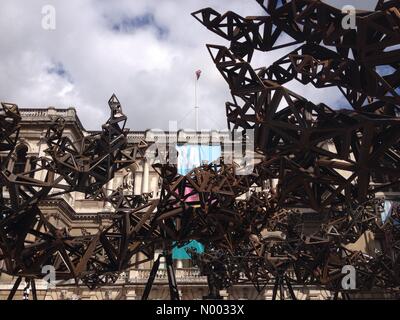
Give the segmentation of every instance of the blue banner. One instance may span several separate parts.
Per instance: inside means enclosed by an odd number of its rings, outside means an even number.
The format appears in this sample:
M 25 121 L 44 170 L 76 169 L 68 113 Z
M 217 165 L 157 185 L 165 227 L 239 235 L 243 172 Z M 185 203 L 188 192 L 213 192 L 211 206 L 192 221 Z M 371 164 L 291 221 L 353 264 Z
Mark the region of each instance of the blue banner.
M 204 145 L 184 144 L 176 147 L 178 154 L 178 174 L 185 175 L 189 172 L 195 168 L 200 166 L 205 163 L 210 163 L 220 158 L 221 156 L 221 145 Z M 197 241 L 194 240 L 184 246 L 179 248 L 175 247 L 172 253 L 173 259 L 179 259 L 183 260 L 187 259 L 191 259 L 187 253 L 185 249 L 187 248 L 191 248 L 195 250 L 199 253 L 204 253 L 204 246 Z
M 178 152 L 178 174 L 185 175 L 193 169 L 200 166 L 205 163 L 210 163 L 216 160 L 221 157 L 221 145 L 197 145 L 186 144 L 182 145 L 178 145 L 176 148 Z

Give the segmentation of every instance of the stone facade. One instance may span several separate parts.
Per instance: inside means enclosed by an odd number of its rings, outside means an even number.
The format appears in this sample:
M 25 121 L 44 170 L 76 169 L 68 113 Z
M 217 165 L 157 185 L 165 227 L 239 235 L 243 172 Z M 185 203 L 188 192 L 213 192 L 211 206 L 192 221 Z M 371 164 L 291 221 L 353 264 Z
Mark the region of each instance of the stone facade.
M 43 138 L 53 116 L 61 116 L 65 118 L 66 124 L 65 134 L 74 142 L 91 133 L 85 130 L 78 117 L 74 108 L 64 109 L 47 108 L 49 109 L 21 109 L 22 120 L 21 141 L 16 153 L 10 166 L 21 165 L 29 166 L 31 158 L 43 156 L 47 146 Z M 96 233 L 99 227 L 107 222 L 114 209 L 103 202 L 85 199 L 83 194 L 75 192 L 58 198 L 42 201 L 40 205 L 43 212 L 55 226 L 68 228 L 73 235 L 78 235 L 86 233 Z M 46 281 L 40 280 L 36 284 L 38 299 L 54 300 L 61 299 L 140 299 L 149 276 L 152 262 L 147 262 L 122 274 L 115 284 L 91 291 L 83 286 L 78 288 L 70 282 L 60 283 L 54 288 L 48 288 Z M 115 189 L 120 186 L 130 189 L 134 194 L 151 193 L 154 198 L 159 197 L 159 179 L 157 174 L 152 168 L 152 162 L 145 160 L 118 173 L 112 181 L 107 185 L 107 189 Z M 180 143 L 189 143 L 199 139 L 202 143 L 220 144 L 229 137 L 228 132 L 205 132 L 199 133 L 180 131 L 165 134 L 149 131 L 129 131 L 128 136 L 129 144 L 136 144 L 143 140 L 150 144 L 157 141 L 167 143 L 166 137 L 175 139 Z M 200 299 L 209 293 L 206 278 L 200 275 L 198 269 L 192 267 L 189 260 L 175 261 L 177 281 L 182 299 Z M 272 287 L 266 287 L 260 294 L 250 285 L 238 285 L 220 294 L 226 299 L 272 299 Z M 165 267 L 161 264 L 149 299 L 169 299 L 169 290 Z M 298 299 L 327 299 L 331 298 L 331 293 L 315 287 L 294 288 Z M 0 299 L 6 299 L 14 283 L 13 278 L 4 274 L 0 274 Z M 379 246 L 370 234 L 354 245 L 366 251 L 370 251 Z M 22 282 L 14 299 L 22 299 L 24 286 Z M 22 156 L 17 154 L 20 146 L 26 154 Z M 261 157 L 255 153 L 255 162 Z

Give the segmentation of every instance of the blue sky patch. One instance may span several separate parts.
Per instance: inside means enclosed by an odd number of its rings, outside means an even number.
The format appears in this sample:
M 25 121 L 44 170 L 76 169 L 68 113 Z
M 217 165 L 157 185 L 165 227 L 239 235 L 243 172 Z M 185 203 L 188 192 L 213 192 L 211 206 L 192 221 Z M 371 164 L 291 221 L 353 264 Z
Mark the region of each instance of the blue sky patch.
M 55 63 L 50 67 L 47 69 L 48 74 L 53 74 L 57 75 L 62 78 L 66 79 L 68 82 L 73 83 L 72 77 L 71 76 L 67 71 L 64 66 L 61 62 L 56 62 L 58 63 Z
M 133 17 L 123 17 L 120 21 L 112 23 L 112 30 L 118 32 L 129 33 L 133 32 L 138 29 L 149 28 L 149 27 L 156 31 L 158 37 L 163 37 L 168 34 L 168 30 L 166 27 L 159 25 L 152 13 L 145 13 L 147 14 L 140 15 Z

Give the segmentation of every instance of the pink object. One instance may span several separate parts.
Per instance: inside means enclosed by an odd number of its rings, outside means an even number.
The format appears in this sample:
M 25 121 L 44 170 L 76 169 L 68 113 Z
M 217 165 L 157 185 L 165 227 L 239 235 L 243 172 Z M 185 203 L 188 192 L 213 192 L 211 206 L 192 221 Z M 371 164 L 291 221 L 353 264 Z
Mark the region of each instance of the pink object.
M 202 72 L 201 70 L 197 70 L 195 73 L 197 78 L 198 81 L 200 77 Z
M 185 202 L 192 202 L 199 201 L 199 197 L 198 194 L 194 194 L 194 195 L 188 197 Z M 185 187 L 185 196 L 192 192 L 193 190 L 193 189 L 189 187 Z

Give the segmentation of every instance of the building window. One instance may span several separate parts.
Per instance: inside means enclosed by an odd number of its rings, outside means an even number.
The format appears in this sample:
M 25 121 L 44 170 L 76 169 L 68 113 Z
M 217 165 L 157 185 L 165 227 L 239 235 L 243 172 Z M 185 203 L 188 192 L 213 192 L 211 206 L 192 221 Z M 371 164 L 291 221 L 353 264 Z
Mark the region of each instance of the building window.
M 4 165 L 4 163 L 6 160 L 6 156 L 0 155 L 0 164 L 3 165 Z
M 36 169 L 37 157 L 33 156 L 31 156 L 29 162 L 30 166 L 29 170 L 31 171 L 29 175 L 32 178 L 34 178 L 35 173 L 34 170 Z
M 27 157 L 28 147 L 25 145 L 21 145 L 17 147 L 16 152 L 16 160 L 14 166 L 14 172 L 15 174 L 19 174 L 25 172 L 25 169 L 27 161 Z

